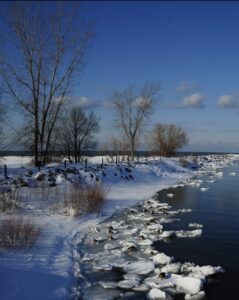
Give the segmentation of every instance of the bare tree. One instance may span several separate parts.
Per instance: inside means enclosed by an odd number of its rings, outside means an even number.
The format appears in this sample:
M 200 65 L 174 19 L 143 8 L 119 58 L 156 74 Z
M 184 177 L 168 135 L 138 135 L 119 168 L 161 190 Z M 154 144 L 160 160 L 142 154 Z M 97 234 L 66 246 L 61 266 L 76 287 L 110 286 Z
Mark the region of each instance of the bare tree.
M 9 28 L 8 36 L 5 40 L 5 49 L 10 50 L 3 54 L 1 59 L 0 70 L 1 75 L 11 97 L 26 116 L 26 122 L 25 127 L 30 135 L 35 158 L 35 164 L 37 165 L 39 159 L 45 164 L 50 146 L 54 128 L 62 106 L 68 95 L 74 79 L 79 77 L 84 65 L 84 60 L 85 53 L 92 35 L 92 27 L 90 24 L 83 22 L 75 3 L 59 2 L 13 2 L 9 4 L 8 14 L 9 18 L 8 22 Z
M 59 141 L 62 145 L 64 150 L 69 157 L 74 156 L 75 162 L 77 163 L 81 156 L 83 151 L 86 151 L 90 149 L 95 149 L 97 145 L 96 139 L 95 141 L 94 136 L 99 130 L 99 123 L 97 118 L 95 114 L 91 111 L 88 115 L 80 106 L 74 106 L 69 110 L 65 111 L 61 120 L 61 124 L 59 128 Z
M 152 114 L 155 100 L 155 97 L 159 90 L 159 85 L 151 82 L 146 82 L 141 89 L 137 90 L 132 86 L 122 91 L 117 91 L 113 93 L 112 100 L 115 109 L 117 113 L 117 125 L 123 132 L 127 139 L 130 144 L 131 159 L 134 159 L 135 148 L 135 144 L 137 136 L 142 128 L 145 122 L 150 116 Z
M 172 124 L 168 125 L 157 123 L 159 124 L 155 124 L 152 135 L 151 136 L 151 140 L 152 146 L 154 151 L 163 156 L 171 156 L 175 155 L 176 151 L 184 146 L 188 143 L 188 140 L 185 131 L 179 126 L 174 125 Z

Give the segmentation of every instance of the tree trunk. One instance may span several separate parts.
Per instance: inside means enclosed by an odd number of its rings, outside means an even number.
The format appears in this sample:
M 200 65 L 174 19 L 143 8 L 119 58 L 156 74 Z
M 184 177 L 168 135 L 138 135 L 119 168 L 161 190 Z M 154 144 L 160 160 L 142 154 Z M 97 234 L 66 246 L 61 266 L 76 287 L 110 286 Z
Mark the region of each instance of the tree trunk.
M 35 109 L 35 117 L 34 119 L 35 123 L 34 128 L 35 126 L 34 131 L 34 155 L 35 167 L 37 167 L 39 163 L 38 158 L 39 160 L 38 145 L 39 138 L 38 125 L 38 111 L 36 107 Z
M 134 140 L 132 140 L 131 143 L 131 159 L 133 162 L 134 158 L 135 146 Z

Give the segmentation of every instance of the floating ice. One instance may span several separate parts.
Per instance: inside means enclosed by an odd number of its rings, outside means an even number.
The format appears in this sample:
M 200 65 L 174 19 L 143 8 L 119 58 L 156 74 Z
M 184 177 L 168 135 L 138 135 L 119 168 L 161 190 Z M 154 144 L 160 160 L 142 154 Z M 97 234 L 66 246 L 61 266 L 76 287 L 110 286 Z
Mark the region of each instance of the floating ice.
M 144 240 L 140 240 L 136 243 L 139 245 L 142 246 L 149 246 L 153 244 L 153 241 L 149 239 L 142 239 Z
M 203 187 L 199 189 L 203 192 L 205 192 L 209 190 L 209 188 L 205 188 Z
M 194 295 L 199 293 L 203 285 L 203 284 L 202 280 L 195 278 L 190 277 L 186 277 L 178 276 L 179 277 L 175 278 L 175 283 L 177 287 L 177 290 L 188 294 Z
M 203 225 L 202 224 L 194 223 L 190 223 L 188 226 L 192 228 L 198 228 L 196 229 L 203 228 Z
M 112 289 L 117 288 L 118 284 L 117 282 L 109 281 L 100 281 L 98 282 L 103 288 L 108 289 Z
M 205 292 L 204 291 L 200 291 L 198 294 L 194 295 L 186 294 L 185 296 L 185 300 L 199 300 L 204 299 L 205 295 Z
M 120 281 L 118 283 L 118 287 L 125 289 L 133 289 L 131 288 L 135 287 L 139 286 L 140 281 L 135 279 L 129 279 L 127 280 L 128 279 Z
M 232 176 L 236 176 L 236 172 L 230 172 L 229 175 Z
M 174 234 L 175 236 L 175 232 L 173 231 L 164 231 L 158 236 L 161 238 L 169 238 L 173 236 Z
M 184 263 L 181 267 L 181 271 L 185 273 L 190 273 L 197 274 L 205 276 L 209 276 L 217 273 L 221 273 L 224 272 L 223 268 L 219 266 L 218 267 L 214 267 L 209 265 L 205 266 L 199 266 L 192 263 Z
M 177 237 L 182 238 L 193 238 L 198 237 L 202 235 L 202 229 L 194 229 L 196 230 L 188 231 L 179 230 L 181 231 L 175 231 Z
M 126 273 L 132 273 L 140 275 L 146 275 L 154 271 L 154 263 L 149 261 L 145 261 L 141 260 L 143 261 L 139 261 L 131 263 L 130 263 L 124 266 L 124 268 L 123 268 Z
M 174 196 L 174 194 L 172 193 L 168 193 L 167 196 L 169 198 L 173 198 Z
M 160 270 L 160 272 L 171 273 L 172 273 L 176 274 L 180 272 L 181 265 L 182 264 L 178 262 L 176 263 L 172 263 L 165 266 Z
M 166 295 L 165 292 L 164 292 L 159 289 L 153 288 L 153 290 L 152 288 L 148 294 L 147 293 L 147 298 L 153 300 L 166 299 Z
M 159 254 L 154 255 L 152 258 L 155 265 L 162 264 L 162 265 L 170 263 L 173 259 L 172 257 L 165 255 L 167 254 L 161 253 L 157 253 Z

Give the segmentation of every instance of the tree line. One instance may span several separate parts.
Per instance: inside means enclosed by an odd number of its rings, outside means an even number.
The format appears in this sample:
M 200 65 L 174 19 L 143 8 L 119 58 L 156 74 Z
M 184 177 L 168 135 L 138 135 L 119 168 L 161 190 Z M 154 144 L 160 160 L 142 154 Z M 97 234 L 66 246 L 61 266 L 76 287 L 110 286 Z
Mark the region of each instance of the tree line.
M 93 111 L 89 112 L 75 103 L 71 104 L 70 95 L 74 86 L 79 84 L 85 64 L 86 57 L 94 34 L 94 28 L 91 22 L 85 21 L 78 11 L 78 3 L 52 2 L 47 5 L 43 2 L 10 2 L 4 6 L 7 18 L 5 24 L 7 29 L 4 36 L 1 40 L 0 67 L 2 101 L 0 107 L 0 121 L 3 125 L 5 113 L 4 102 L 8 101 L 14 104 L 23 117 L 22 127 L 16 130 L 16 143 L 21 143 L 26 148 L 34 152 L 34 162 L 37 167 L 40 161 L 43 165 L 51 159 L 50 154 L 57 150 L 62 151 L 69 157 L 73 157 L 75 162 L 78 162 L 83 152 L 97 147 L 96 135 L 99 131 L 99 119 Z M 121 91 L 114 91 L 110 99 L 116 114 L 116 124 L 120 133 L 108 140 L 110 150 L 129 151 L 132 160 L 144 130 L 154 110 L 160 88 L 159 83 L 147 82 L 137 90 L 133 85 Z M 154 128 L 150 133 L 149 144 L 151 149 L 156 153 L 167 156 L 174 155 L 176 151 L 187 143 L 186 133 L 180 127 L 173 125 L 156 124 Z

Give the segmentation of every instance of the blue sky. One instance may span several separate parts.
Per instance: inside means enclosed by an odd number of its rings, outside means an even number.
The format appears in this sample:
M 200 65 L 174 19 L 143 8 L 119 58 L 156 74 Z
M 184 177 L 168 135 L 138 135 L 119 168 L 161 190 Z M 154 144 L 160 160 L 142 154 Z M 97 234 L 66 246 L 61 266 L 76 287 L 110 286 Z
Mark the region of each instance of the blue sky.
M 102 103 L 108 100 L 113 90 L 122 89 L 131 84 L 138 86 L 142 85 L 146 80 L 158 81 L 161 85 L 161 90 L 154 114 L 151 119 L 151 125 L 157 122 L 178 124 L 185 128 L 190 139 L 190 145 L 185 149 L 189 150 L 220 151 L 239 151 L 239 39 L 238 35 L 239 25 L 239 2 L 158 2 L 154 1 L 110 2 L 96 2 L 92 1 L 83 3 L 82 14 L 94 20 L 96 34 L 87 57 L 87 63 L 83 78 L 75 91 L 75 95 L 89 99 L 89 104 L 95 105 L 95 110 L 101 119 L 101 132 L 102 140 L 113 132 L 114 115 L 111 108 L 100 107 Z

